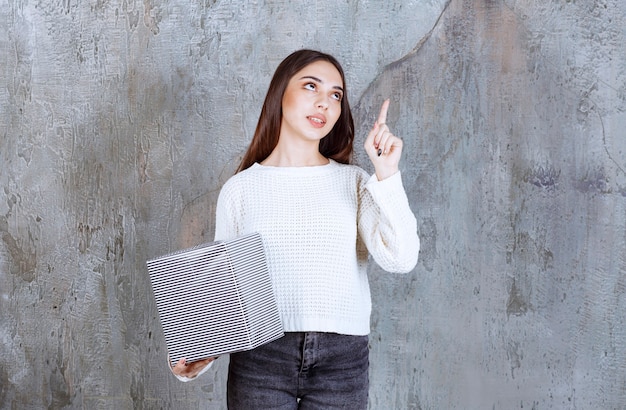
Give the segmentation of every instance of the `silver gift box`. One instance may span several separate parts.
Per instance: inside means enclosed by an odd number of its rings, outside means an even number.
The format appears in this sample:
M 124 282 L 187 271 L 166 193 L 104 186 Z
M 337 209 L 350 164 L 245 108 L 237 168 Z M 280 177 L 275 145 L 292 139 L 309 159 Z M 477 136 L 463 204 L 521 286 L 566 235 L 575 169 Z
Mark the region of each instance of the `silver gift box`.
M 231 240 L 208 243 L 155 258 L 146 262 L 164 336 L 171 362 L 175 364 L 180 358 L 185 358 L 188 362 L 254 348 L 284 336 L 283 328 L 274 297 L 262 240 L 258 232 Z

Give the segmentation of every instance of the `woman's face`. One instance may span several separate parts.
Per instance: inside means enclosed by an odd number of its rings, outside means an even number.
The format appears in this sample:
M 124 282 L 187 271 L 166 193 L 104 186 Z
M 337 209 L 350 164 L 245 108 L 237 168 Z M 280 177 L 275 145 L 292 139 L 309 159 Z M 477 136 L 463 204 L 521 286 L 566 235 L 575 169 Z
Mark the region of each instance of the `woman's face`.
M 284 93 L 282 101 L 282 116 L 280 138 L 297 139 L 318 142 L 332 130 L 341 113 L 341 101 L 343 97 L 343 82 L 339 71 L 329 62 L 321 60 L 310 64 L 295 74 L 290 80 Z

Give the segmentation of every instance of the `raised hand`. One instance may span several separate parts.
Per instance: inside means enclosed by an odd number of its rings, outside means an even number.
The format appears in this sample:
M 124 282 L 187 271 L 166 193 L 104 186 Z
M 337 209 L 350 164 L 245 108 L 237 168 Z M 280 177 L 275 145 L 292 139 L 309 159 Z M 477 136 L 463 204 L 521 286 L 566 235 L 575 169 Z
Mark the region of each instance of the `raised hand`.
M 398 165 L 400 160 L 403 144 L 402 140 L 391 133 L 386 123 L 387 113 L 390 103 L 389 98 L 383 102 L 377 121 L 365 140 L 365 149 L 374 166 L 378 180 L 382 180 L 394 174 L 399 170 Z

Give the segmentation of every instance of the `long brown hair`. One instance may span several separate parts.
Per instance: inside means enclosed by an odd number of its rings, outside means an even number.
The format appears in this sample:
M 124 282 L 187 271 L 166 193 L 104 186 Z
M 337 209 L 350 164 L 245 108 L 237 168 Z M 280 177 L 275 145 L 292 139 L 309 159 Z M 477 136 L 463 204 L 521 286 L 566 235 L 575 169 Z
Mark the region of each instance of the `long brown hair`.
M 320 60 L 329 62 L 339 71 L 342 80 L 344 91 L 341 103 L 341 114 L 331 131 L 320 141 L 319 150 L 322 155 L 341 163 L 350 163 L 352 154 L 354 135 L 354 124 L 347 96 L 345 76 L 342 68 L 338 61 L 332 56 L 318 51 L 303 49 L 292 53 L 279 64 L 270 83 L 255 132 L 252 140 L 237 170 L 239 172 L 248 168 L 256 162 L 260 162 L 269 156 L 278 143 L 282 118 L 282 99 L 288 83 L 295 74 L 310 64 Z

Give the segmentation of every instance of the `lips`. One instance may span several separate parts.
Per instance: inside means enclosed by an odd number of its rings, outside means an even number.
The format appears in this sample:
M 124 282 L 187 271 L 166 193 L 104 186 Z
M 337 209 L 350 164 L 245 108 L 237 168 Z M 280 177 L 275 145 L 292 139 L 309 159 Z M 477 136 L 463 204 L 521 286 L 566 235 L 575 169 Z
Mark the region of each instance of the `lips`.
M 325 126 L 326 122 L 326 117 L 320 114 L 317 114 L 313 115 L 307 116 L 307 118 L 312 125 L 317 128 L 321 128 Z

